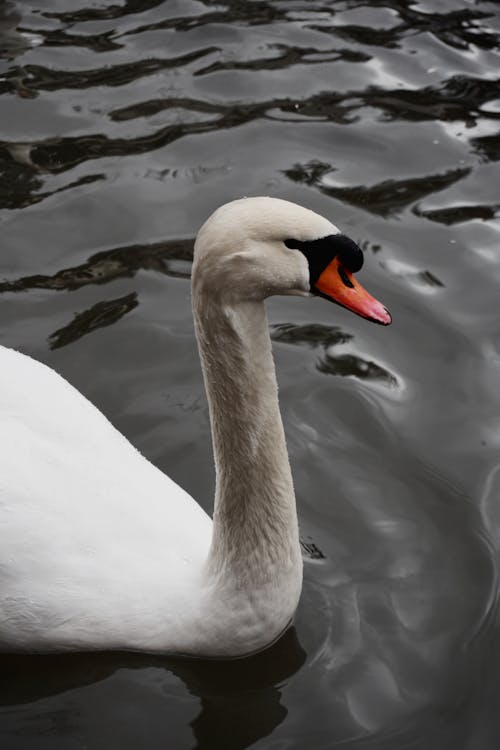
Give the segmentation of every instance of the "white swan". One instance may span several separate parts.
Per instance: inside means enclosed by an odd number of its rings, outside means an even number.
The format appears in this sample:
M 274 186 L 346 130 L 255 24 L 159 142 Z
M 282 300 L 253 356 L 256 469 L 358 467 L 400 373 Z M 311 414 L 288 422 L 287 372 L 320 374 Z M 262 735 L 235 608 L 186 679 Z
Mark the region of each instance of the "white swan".
M 196 240 L 193 273 L 193 312 L 210 411 L 216 470 L 216 496 L 213 522 L 187 493 L 147 461 L 90 402 L 51 369 L 13 350 L 0 347 L 0 650 L 42 652 L 99 649 L 121 649 L 208 656 L 234 657 L 262 649 L 275 640 L 291 622 L 301 591 L 302 567 L 294 493 L 277 398 L 277 387 L 263 299 L 273 294 L 309 295 L 311 289 L 376 322 L 390 323 L 388 311 L 362 289 L 351 274 L 362 266 L 362 252 L 327 219 L 284 200 L 257 197 L 235 201 L 219 208 L 202 227 Z

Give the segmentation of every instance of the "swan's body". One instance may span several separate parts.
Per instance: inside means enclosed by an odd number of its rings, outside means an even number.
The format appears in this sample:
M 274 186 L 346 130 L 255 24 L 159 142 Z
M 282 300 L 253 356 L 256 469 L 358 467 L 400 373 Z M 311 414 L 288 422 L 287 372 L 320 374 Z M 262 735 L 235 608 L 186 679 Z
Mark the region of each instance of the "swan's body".
M 263 648 L 278 637 L 291 620 L 300 595 L 302 571 L 294 493 L 278 405 L 276 382 L 263 299 L 273 293 L 308 295 L 310 286 L 308 259 L 301 250 L 285 246 L 283 240 L 293 238 L 299 245 L 339 233 L 327 219 L 285 201 L 261 198 L 237 201 L 216 211 L 198 234 L 193 272 L 193 309 L 211 416 L 217 477 L 214 522 L 188 494 L 141 456 L 89 401 L 49 368 L 17 352 L 0 347 L 0 650 L 41 652 L 95 649 L 126 649 L 208 656 L 237 656 Z

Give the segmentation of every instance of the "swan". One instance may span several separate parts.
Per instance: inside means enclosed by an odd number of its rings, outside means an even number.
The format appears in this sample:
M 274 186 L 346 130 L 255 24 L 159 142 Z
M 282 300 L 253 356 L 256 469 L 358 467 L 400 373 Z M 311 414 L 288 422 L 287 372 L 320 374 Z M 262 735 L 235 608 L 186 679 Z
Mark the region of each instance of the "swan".
M 276 379 L 264 302 L 272 294 L 308 296 L 317 293 L 372 321 L 386 325 L 392 321 L 388 311 L 359 285 L 353 274 L 362 267 L 363 252 L 330 221 L 308 209 L 278 198 L 257 197 L 235 200 L 217 209 L 202 226 L 196 238 L 192 276 L 192 308 L 210 415 L 216 475 L 216 489 L 213 521 L 182 488 L 148 461 L 111 424 L 97 408 L 52 369 L 16 351 L 0 346 L 0 650 L 4 652 L 53 652 L 118 649 L 199 657 L 238 657 L 260 651 L 278 639 L 291 623 L 301 592 L 302 565 L 294 491 L 279 408 Z

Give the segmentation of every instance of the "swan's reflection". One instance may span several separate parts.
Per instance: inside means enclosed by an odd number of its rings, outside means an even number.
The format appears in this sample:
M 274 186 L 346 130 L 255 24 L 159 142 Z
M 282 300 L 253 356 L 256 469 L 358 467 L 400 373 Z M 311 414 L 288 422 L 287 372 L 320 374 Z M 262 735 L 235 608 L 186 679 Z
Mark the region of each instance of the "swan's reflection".
M 178 708 L 186 704 L 186 697 L 175 690 L 175 677 L 181 680 L 190 694 L 200 700 L 201 707 L 191 726 L 195 741 L 192 747 L 204 750 L 209 748 L 243 750 L 262 738 L 268 736 L 286 717 L 287 711 L 281 699 L 280 685 L 300 669 L 307 656 L 297 640 L 295 629 L 291 627 L 275 645 L 265 651 L 245 659 L 222 661 L 215 660 L 173 659 L 143 655 L 102 653 L 47 656 L 1 656 L 0 667 L 4 678 L 0 685 L 0 705 L 5 706 L 39 701 L 37 714 L 33 722 L 33 733 L 38 733 L 37 723 L 44 721 L 43 699 L 50 701 L 50 716 L 61 716 L 64 711 L 66 692 L 75 690 L 71 700 L 71 718 L 79 715 L 78 705 L 88 692 L 84 688 L 101 682 L 123 670 L 143 670 L 147 678 L 149 669 L 154 668 L 154 683 L 162 682 L 161 701 L 168 701 L 170 710 L 177 694 Z M 106 701 L 122 702 L 126 711 L 128 697 L 119 687 Z M 175 747 L 175 726 L 168 726 L 168 747 Z M 53 725 L 52 732 L 59 734 L 57 726 Z M 113 712 L 121 713 L 120 704 Z M 126 687 L 128 693 L 131 684 L 128 680 Z
M 175 671 L 184 680 L 190 691 L 201 698 L 201 711 L 191 725 L 200 750 L 215 748 L 219 750 L 242 750 L 254 744 L 258 739 L 268 736 L 287 716 L 287 708 L 282 704 L 279 685 L 296 673 L 305 661 L 306 655 L 299 643 L 293 627 L 270 649 L 245 660 L 218 662 L 205 662 L 198 664 L 197 670 L 188 675 L 182 671 Z

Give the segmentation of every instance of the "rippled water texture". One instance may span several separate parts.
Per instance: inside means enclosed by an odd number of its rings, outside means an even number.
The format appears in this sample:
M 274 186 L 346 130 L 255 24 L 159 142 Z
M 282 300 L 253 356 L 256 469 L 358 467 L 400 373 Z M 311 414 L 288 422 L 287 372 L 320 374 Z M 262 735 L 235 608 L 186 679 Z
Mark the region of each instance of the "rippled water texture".
M 208 418 L 190 315 L 189 282 L 193 236 L 215 206 L 240 195 L 269 194 L 294 200 L 327 215 L 367 250 L 361 281 L 391 309 L 395 324 L 384 330 L 320 300 L 274 299 L 269 308 L 284 419 L 296 484 L 305 560 L 305 587 L 295 627 L 269 652 L 236 663 L 201 663 L 116 654 L 61 657 L 2 658 L 0 733 L 5 750 L 91 748 L 319 750 L 342 746 L 377 749 L 493 750 L 500 746 L 500 644 L 495 573 L 500 542 L 500 121 L 500 11 L 498 3 L 462 0 L 224 1 L 153 0 L 18 0 L 0 5 L 0 340 L 51 365 L 90 398 L 137 447 L 211 510 L 213 485 Z

